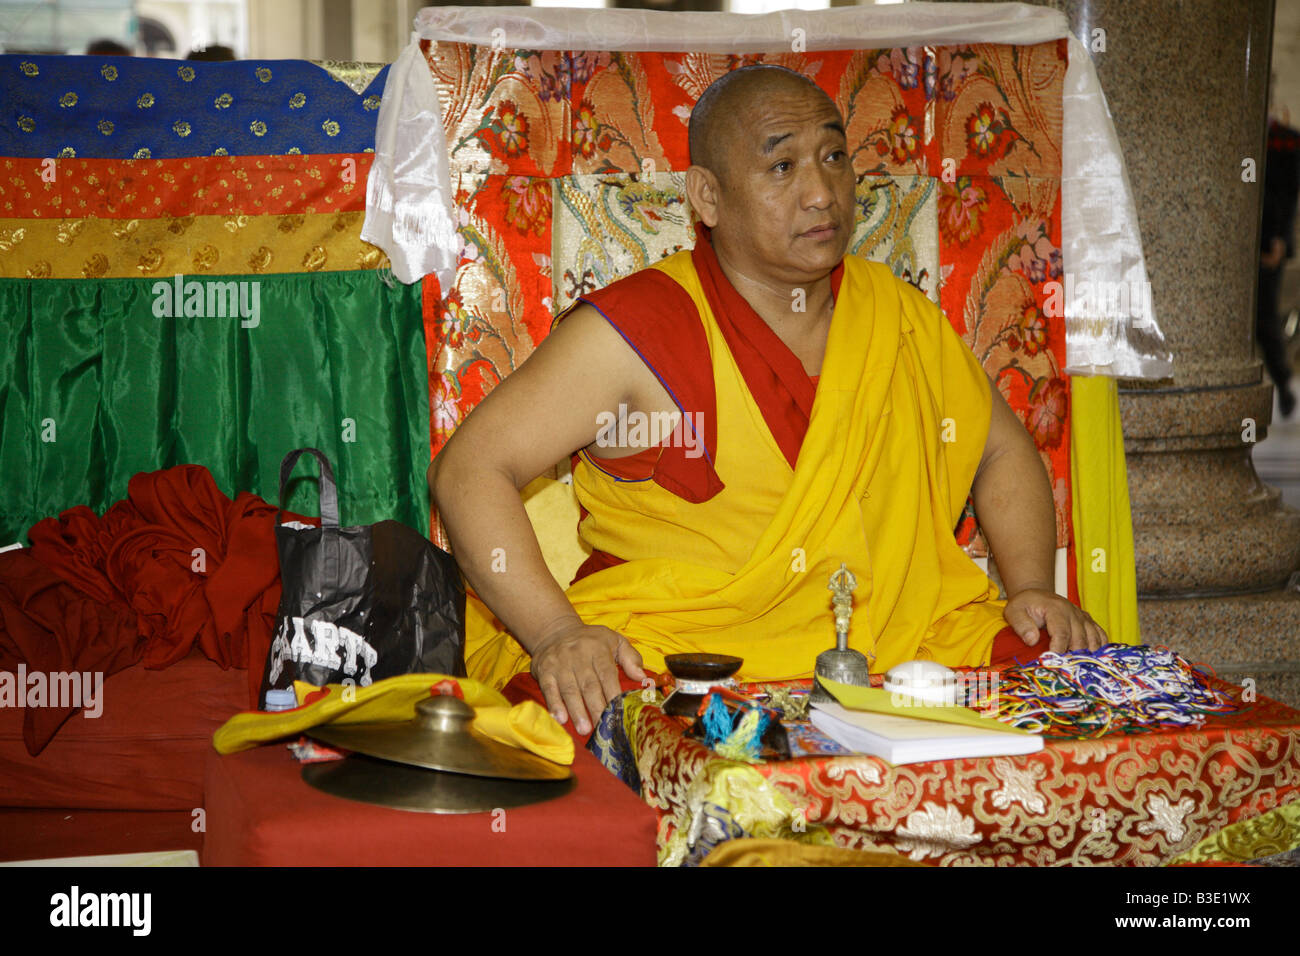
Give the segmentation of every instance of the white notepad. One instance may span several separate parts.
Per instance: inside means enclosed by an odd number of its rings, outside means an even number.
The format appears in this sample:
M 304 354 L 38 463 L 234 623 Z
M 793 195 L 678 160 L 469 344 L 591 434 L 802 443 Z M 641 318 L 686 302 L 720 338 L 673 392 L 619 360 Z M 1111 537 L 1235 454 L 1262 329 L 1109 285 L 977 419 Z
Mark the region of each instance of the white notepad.
M 1043 738 L 1038 735 L 1008 733 L 998 730 L 985 730 L 969 726 L 866 711 L 850 710 L 834 702 L 813 704 L 810 719 L 818 729 L 854 752 L 877 756 L 893 764 L 904 764 L 947 759 L 1028 754 L 1043 750 Z
M 193 850 L 175 850 L 171 851 L 155 851 L 102 855 L 0 862 L 0 867 L 72 867 L 76 868 L 99 867 L 200 867 L 198 853 Z

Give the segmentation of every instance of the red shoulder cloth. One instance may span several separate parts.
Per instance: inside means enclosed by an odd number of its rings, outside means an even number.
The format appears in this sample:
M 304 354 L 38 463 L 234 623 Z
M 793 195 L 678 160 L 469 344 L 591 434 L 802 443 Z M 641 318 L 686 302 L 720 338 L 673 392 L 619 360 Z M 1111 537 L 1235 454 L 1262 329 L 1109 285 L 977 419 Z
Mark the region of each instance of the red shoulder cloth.
M 698 502 L 710 499 L 725 487 L 716 470 L 717 431 L 716 396 L 708 344 L 697 308 L 684 289 L 658 269 L 645 269 L 579 299 L 596 308 L 625 339 L 664 386 L 688 422 L 695 420 L 688 413 L 701 412 L 703 456 L 688 457 L 682 443 L 671 443 L 663 448 L 652 476 L 656 483 L 687 501 Z M 709 305 L 743 377 L 781 451 L 793 469 L 806 431 L 816 389 L 800 361 L 733 287 L 720 267 L 706 227 L 698 223 L 692 258 Z M 843 269 L 842 262 L 831 273 L 833 295 L 838 295 Z
M 660 382 L 683 415 L 683 428 L 694 427 L 694 422 L 703 422 L 702 434 L 694 437 L 704 452 L 688 458 L 685 442 L 671 442 L 663 448 L 652 478 L 657 484 L 687 501 L 702 502 L 715 496 L 724 486 L 716 471 L 717 427 L 716 402 L 711 361 L 705 332 L 696 308 L 688 293 L 676 282 L 661 271 L 650 267 L 578 299 L 594 307 L 624 338 Z

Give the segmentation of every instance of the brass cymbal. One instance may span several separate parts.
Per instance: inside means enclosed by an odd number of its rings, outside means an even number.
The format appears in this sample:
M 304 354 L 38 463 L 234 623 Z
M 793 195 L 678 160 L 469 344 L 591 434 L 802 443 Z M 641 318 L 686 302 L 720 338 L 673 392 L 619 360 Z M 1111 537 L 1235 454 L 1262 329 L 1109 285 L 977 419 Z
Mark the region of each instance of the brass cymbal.
M 463 701 L 450 695 L 438 695 L 418 702 L 413 720 L 398 723 L 328 724 L 308 729 L 307 734 L 328 744 L 394 763 L 470 776 L 532 781 L 564 780 L 571 776 L 570 768 L 518 748 L 499 743 L 471 727 L 475 711 Z
M 482 812 L 518 807 L 564 796 L 574 789 L 577 780 L 571 776 L 560 780 L 516 780 L 443 772 L 353 754 L 341 760 L 305 765 L 301 778 L 312 787 L 337 797 L 402 810 L 445 814 Z

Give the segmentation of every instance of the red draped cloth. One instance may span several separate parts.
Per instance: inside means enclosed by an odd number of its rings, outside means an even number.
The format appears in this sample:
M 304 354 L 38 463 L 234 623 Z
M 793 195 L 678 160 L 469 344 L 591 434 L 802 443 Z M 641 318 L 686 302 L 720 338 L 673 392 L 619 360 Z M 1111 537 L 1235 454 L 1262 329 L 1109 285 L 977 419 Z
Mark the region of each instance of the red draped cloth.
M 261 670 L 273 633 L 280 596 L 279 567 L 273 532 L 277 508 L 245 491 L 232 500 L 219 491 L 205 467 L 185 465 L 132 477 L 127 498 L 114 504 L 101 518 L 82 505 L 35 524 L 29 532 L 32 548 L 0 553 L 0 670 L 16 672 L 21 662 L 29 673 L 101 672 L 105 677 L 142 661 L 149 668 L 164 668 L 182 659 L 195 647 L 222 667 L 249 668 L 250 705 L 255 707 Z M 30 753 L 38 754 L 77 707 L 27 707 L 23 739 Z

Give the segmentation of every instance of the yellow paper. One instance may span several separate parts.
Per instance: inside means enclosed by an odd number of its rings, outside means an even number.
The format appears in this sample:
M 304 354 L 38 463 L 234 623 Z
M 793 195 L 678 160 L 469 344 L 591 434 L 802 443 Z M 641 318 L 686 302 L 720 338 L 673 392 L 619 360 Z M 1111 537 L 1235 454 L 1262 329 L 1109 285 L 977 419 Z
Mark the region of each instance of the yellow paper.
M 817 679 L 846 709 L 865 711 L 969 726 L 991 731 L 998 731 L 1031 736 L 1029 732 L 992 718 L 982 717 L 979 713 L 964 706 L 942 706 L 911 704 L 902 706 L 894 702 L 894 692 L 878 689 L 845 684 L 822 678 Z

